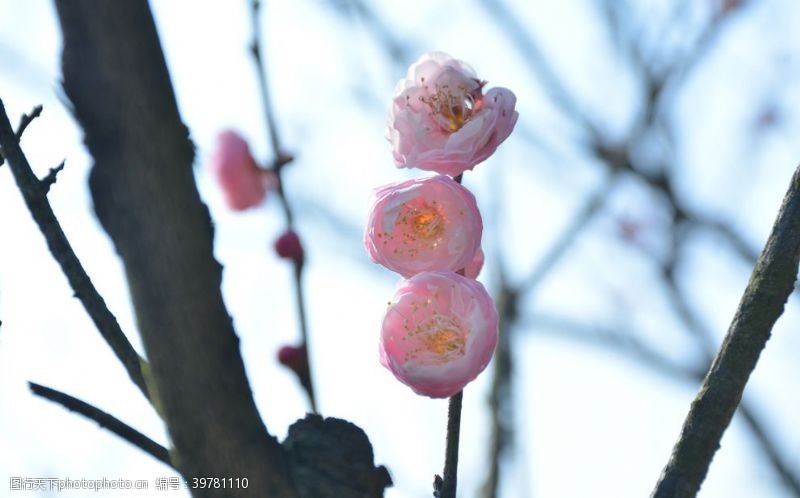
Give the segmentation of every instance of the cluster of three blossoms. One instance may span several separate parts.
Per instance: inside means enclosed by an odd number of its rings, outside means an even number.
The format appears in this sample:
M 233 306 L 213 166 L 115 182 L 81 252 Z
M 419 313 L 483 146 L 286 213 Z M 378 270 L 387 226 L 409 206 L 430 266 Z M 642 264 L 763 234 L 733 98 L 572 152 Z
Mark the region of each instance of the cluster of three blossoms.
M 482 285 L 476 280 L 485 259 L 481 246 L 483 224 L 474 196 L 459 183 L 462 174 L 490 156 L 512 131 L 518 117 L 515 94 L 501 87 L 482 93 L 486 82 L 478 78 L 470 66 L 439 51 L 423 55 L 397 85 L 387 130 L 396 166 L 431 171 L 438 175 L 384 186 L 376 190 L 363 240 L 370 259 L 404 276 L 385 314 L 380 341 L 381 362 L 402 382 L 419 394 L 439 398 L 453 396 L 485 369 L 497 344 L 498 318 L 494 303 Z M 241 211 L 257 206 L 280 181 L 274 171 L 258 167 L 245 140 L 232 130 L 220 134 L 218 146 L 212 159 L 212 169 L 231 209 Z M 281 258 L 302 259 L 302 245 L 291 229 L 278 238 L 274 247 Z
M 485 84 L 466 63 L 439 52 L 424 54 L 410 69 L 406 77 L 397 85 L 386 135 L 392 144 L 395 163 L 398 167 L 417 168 L 438 173 L 434 176 L 386 185 L 375 190 L 364 236 L 364 243 L 370 259 L 403 276 L 384 316 L 380 341 L 380 361 L 402 382 L 419 394 L 436 398 L 452 397 L 483 371 L 491 359 L 497 342 L 498 318 L 493 300 L 477 280 L 484 258 L 481 243 L 483 224 L 474 196 L 460 184 L 462 174 L 490 156 L 510 134 L 518 118 L 515 95 L 507 89 L 494 88 L 483 94 Z

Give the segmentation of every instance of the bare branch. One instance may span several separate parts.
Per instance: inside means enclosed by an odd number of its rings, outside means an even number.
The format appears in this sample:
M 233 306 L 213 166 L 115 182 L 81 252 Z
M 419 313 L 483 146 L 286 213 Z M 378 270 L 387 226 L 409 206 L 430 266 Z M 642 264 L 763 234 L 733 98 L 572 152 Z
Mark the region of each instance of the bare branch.
M 784 310 L 785 303 L 794 288 L 800 257 L 800 167 L 795 172 L 766 246 L 757 263 L 722 346 L 709 371 L 685 421 L 681 434 L 668 463 L 653 493 L 653 498 L 694 497 L 698 491 L 722 437 L 741 399 L 743 390 L 771 333 L 772 327 Z
M 493 377 L 488 402 L 490 410 L 490 438 L 488 452 L 488 472 L 480 493 L 485 498 L 497 498 L 501 474 L 502 458 L 513 448 L 514 438 L 513 416 L 514 404 L 512 395 L 514 387 L 513 382 L 514 360 L 512 353 L 512 337 L 516 332 L 516 315 L 519 295 L 510 288 L 500 265 L 500 283 L 496 301 L 499 317 L 499 334 L 497 348 L 492 362 L 493 368 Z
M 57 0 L 55 4 L 64 39 L 62 59 L 63 86 L 85 135 L 85 142 L 94 161 L 88 182 L 98 219 L 112 240 L 124 266 L 137 321 L 149 361 L 148 383 L 169 431 L 175 464 L 185 478 L 204 476 L 240 476 L 249 478 L 249 488 L 193 491 L 196 497 L 297 497 L 283 449 L 268 432 L 255 405 L 240 351 L 240 344 L 221 294 L 222 269 L 213 254 L 213 225 L 199 195 L 192 170 L 194 152 L 186 126 L 182 123 L 152 13 L 146 0 L 106 3 L 91 0 Z
M 131 379 L 147 398 L 148 393 L 141 367 L 143 360 L 134 349 L 121 329 L 116 319 L 86 273 L 65 235 L 46 197 L 46 190 L 33 172 L 19 144 L 19 138 L 12 128 L 1 99 L 0 102 L 0 152 L 7 160 L 19 189 L 31 214 L 45 238 L 49 249 L 54 258 L 59 264 L 71 287 L 103 338 L 126 369 Z
M 269 130 L 269 136 L 275 156 L 273 166 L 277 179 L 277 192 L 284 214 L 287 230 L 297 232 L 294 223 L 294 216 L 284 184 L 282 172 L 285 165 L 292 161 L 293 157 L 284 151 L 279 137 L 277 121 L 270 96 L 266 64 L 261 51 L 262 40 L 259 15 L 261 6 L 260 0 L 250 0 L 253 37 L 251 45 L 251 50 L 256 66 L 266 124 Z M 306 355 L 305 363 L 310 369 L 301 384 L 308 397 L 312 413 L 317 413 L 317 406 L 312 373 L 309 358 L 308 322 L 303 289 L 303 280 L 304 258 L 292 258 L 295 296 L 302 343 L 302 352 Z
M 570 93 L 568 87 L 558 74 L 532 34 L 530 28 L 523 25 L 516 16 L 502 0 L 479 0 L 487 13 L 507 35 L 516 46 L 520 53 L 527 62 L 535 77 L 541 81 L 544 86 L 545 90 L 559 107 L 562 112 L 579 123 L 593 140 L 598 136 L 598 130 L 585 114 L 581 107 Z
M 25 130 L 30 123 L 35 119 L 41 115 L 43 108 L 41 105 L 37 105 L 29 114 L 25 114 L 21 117 L 20 122 L 15 133 L 18 141 L 20 140 Z M 0 166 L 3 165 L 5 160 L 2 154 L 0 154 Z
M 523 318 L 523 326 L 546 332 L 554 332 L 557 337 L 596 344 L 611 349 L 639 362 L 643 365 L 668 376 L 691 380 L 699 380 L 702 376 L 703 372 L 702 368 L 678 363 L 664 355 L 656 348 L 638 338 L 634 332 L 595 324 L 584 323 L 567 317 L 545 313 L 526 313 Z
M 674 265 L 668 264 L 663 268 L 664 278 L 667 289 L 667 297 L 681 320 L 692 335 L 703 356 L 704 365 L 709 365 L 713 359 L 714 347 L 714 336 L 692 307 L 688 297 L 681 289 L 677 282 Z M 790 465 L 780 453 L 776 441 L 768 434 L 765 423 L 756 416 L 754 409 L 744 402 L 741 403 L 739 411 L 750 431 L 751 435 L 755 438 L 773 469 L 786 487 L 795 497 L 800 498 L 800 478 L 790 469 Z M 703 374 L 702 372 L 697 380 L 702 380 Z
M 29 387 L 34 394 L 61 405 L 69 410 L 77 413 L 96 422 L 99 426 L 108 430 L 114 434 L 171 467 L 172 463 L 167 449 L 140 432 L 111 415 L 88 403 L 60 391 L 31 382 L 29 382 Z
M 519 292 L 526 293 L 537 287 L 556 266 L 560 260 L 568 251 L 577 237 L 586 229 L 605 203 L 615 186 L 617 177 L 616 173 L 611 173 L 611 176 L 603 181 L 602 185 L 593 192 L 584 203 L 555 242 L 548 250 L 531 272 L 517 287 Z
M 17 140 L 21 139 L 21 138 L 25 130 L 32 121 L 40 116 L 44 106 L 38 105 L 29 113 L 24 115 L 20 118 L 20 122 L 16 131 Z
M 44 190 L 45 194 L 48 193 L 51 187 L 56 181 L 58 173 L 64 169 L 65 165 L 65 159 L 60 164 L 54 168 L 50 168 L 48 173 L 41 181 L 42 189 Z

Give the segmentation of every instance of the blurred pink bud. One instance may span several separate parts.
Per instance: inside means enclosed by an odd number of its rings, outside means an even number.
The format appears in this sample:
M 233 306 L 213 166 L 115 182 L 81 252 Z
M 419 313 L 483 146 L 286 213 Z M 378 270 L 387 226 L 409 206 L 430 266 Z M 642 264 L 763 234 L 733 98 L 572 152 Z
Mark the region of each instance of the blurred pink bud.
M 638 240 L 643 228 L 642 223 L 634 219 L 627 217 L 618 220 L 618 225 L 619 233 L 623 240 L 630 242 Z
M 233 131 L 228 130 L 218 134 L 217 147 L 211 158 L 211 168 L 224 193 L 226 203 L 231 210 L 241 211 L 259 205 L 264 199 L 268 188 L 274 187 L 276 180 L 274 173 L 263 170 L 259 168 L 250 152 L 248 144 L 240 135 Z
M 299 375 L 305 375 L 308 371 L 308 360 L 306 346 L 284 346 L 280 348 L 277 355 L 279 363 L 287 367 Z
M 464 274 L 467 278 L 476 279 L 480 273 L 484 264 L 485 256 L 483 250 L 479 247 L 473 257 L 471 261 L 464 269 Z
M 298 235 L 293 230 L 287 230 L 275 241 L 274 246 L 276 253 L 282 258 L 296 260 L 302 260 L 304 255 L 303 247 Z
M 406 78 L 397 83 L 386 134 L 392 145 L 395 164 L 402 168 L 416 167 L 425 170 L 456 176 L 488 158 L 509 135 L 515 126 L 519 115 L 515 110 L 516 97 L 511 91 L 503 88 L 493 88 L 484 96 L 483 89 L 485 82 L 480 80 L 469 65 L 442 52 L 431 52 L 424 55 L 409 68 Z
M 469 264 L 480 245 L 483 225 L 474 197 L 469 191 L 449 177 L 441 175 L 391 184 L 378 188 L 374 194 L 364 237 L 365 248 L 371 260 L 406 277 L 425 271 L 444 270 L 458 271 Z
M 400 283 L 395 295 L 384 316 L 380 344 L 380 360 L 399 380 L 410 387 L 418 394 L 436 398 L 448 397 L 458 392 L 484 370 L 492 357 L 498 339 L 498 317 L 493 300 L 479 282 L 448 271 L 423 272 Z
M 769 106 L 760 111 L 756 121 L 757 127 L 762 129 L 771 127 L 777 124 L 780 120 L 780 114 L 777 108 L 773 106 Z

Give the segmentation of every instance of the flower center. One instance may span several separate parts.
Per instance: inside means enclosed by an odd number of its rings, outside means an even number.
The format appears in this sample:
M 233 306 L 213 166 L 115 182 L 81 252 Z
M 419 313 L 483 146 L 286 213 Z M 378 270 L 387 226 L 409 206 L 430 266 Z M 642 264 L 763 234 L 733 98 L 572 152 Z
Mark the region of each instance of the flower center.
M 434 332 L 423 338 L 423 342 L 428 350 L 439 355 L 444 355 L 463 350 L 465 343 L 465 339 L 462 334 L 454 330 L 448 329 L 442 329 Z
M 447 221 L 445 217 L 441 214 L 435 201 L 430 205 L 423 201 L 419 200 L 405 205 L 400 221 L 406 227 L 403 231 L 403 237 L 406 244 L 413 244 L 419 241 L 427 246 L 436 247 L 440 238 L 442 237 L 446 229 Z
M 451 133 L 459 130 L 471 117 L 476 108 L 476 99 L 466 88 L 460 87 L 454 92 L 450 89 L 449 85 L 437 86 L 436 92 L 428 98 L 422 98 L 423 102 L 429 105 L 433 117 L 437 124 L 444 130 Z
M 406 353 L 406 361 L 413 359 L 429 364 L 443 364 L 457 359 L 465 355 L 465 348 L 468 334 L 460 320 L 453 316 L 446 316 L 434 311 L 429 318 L 419 323 L 415 329 L 408 331 L 408 337 L 417 339 L 417 347 Z M 429 306 L 432 302 L 428 300 L 424 306 Z
M 439 213 L 432 209 L 428 208 L 413 219 L 412 225 L 414 230 L 418 237 L 428 240 L 441 236 L 445 228 L 445 224 Z

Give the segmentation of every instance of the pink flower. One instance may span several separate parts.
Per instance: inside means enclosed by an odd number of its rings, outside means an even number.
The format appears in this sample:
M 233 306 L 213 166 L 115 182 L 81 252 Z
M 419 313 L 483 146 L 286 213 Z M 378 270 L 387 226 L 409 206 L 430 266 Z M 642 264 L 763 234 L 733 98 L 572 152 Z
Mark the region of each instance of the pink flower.
M 413 167 L 455 176 L 473 168 L 477 164 L 489 157 L 513 130 L 519 114 L 515 111 L 516 96 L 505 88 L 494 88 L 483 94 L 485 82 L 476 77 L 474 70 L 465 63 L 441 52 L 432 52 L 424 55 L 409 68 L 407 76 L 397 84 L 386 134 L 392 145 L 395 163 L 399 167 Z
M 485 256 L 483 250 L 479 247 L 473 257 L 471 261 L 464 269 L 464 274 L 467 278 L 476 279 L 480 273 L 484 264 Z
M 387 185 L 376 190 L 364 236 L 364 244 L 371 260 L 406 277 L 425 271 L 442 270 L 459 271 L 467 266 L 480 246 L 482 231 L 482 221 L 473 195 L 466 189 L 447 176 L 439 175 L 428 178 L 416 179 Z
M 449 271 L 423 272 L 401 283 L 384 316 L 380 344 L 380 361 L 402 382 L 410 387 L 418 394 L 436 398 L 449 397 L 456 393 L 483 371 L 492 357 L 498 339 L 498 316 L 493 302 L 481 283 Z
M 240 211 L 259 205 L 264 199 L 268 189 L 274 187 L 277 180 L 274 173 L 259 168 L 250 152 L 247 142 L 236 132 L 229 130 L 218 135 L 217 147 L 211 158 L 211 168 L 223 191 L 227 205 L 233 210 Z

